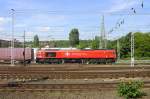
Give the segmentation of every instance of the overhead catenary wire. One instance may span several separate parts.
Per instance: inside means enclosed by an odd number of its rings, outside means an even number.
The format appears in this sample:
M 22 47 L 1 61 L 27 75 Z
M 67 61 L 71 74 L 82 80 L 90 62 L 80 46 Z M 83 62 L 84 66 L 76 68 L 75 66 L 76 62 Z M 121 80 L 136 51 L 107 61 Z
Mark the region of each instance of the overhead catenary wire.
M 58 11 L 60 10 L 56 11 L 55 10 L 53 11 L 45 11 L 38 9 L 23 9 L 21 10 L 17 10 L 16 9 L 15 14 L 27 13 L 31 13 L 30 12 L 34 14 L 35 14 L 39 12 L 42 13 L 40 12 L 51 14 L 51 13 L 55 13 L 59 15 L 59 13 L 62 14 L 68 14 L 66 13 L 70 14 L 75 13 L 73 14 L 93 14 L 91 13 L 95 14 L 93 13 L 98 14 L 103 14 L 101 13 L 105 14 L 116 15 L 121 16 L 130 14 L 129 15 L 135 14 L 134 15 L 136 14 L 129 12 L 131 11 L 127 11 L 129 10 L 127 9 L 119 11 L 115 10 L 113 11 L 117 11 L 112 13 L 111 11 L 110 13 L 106 11 L 106 12 L 101 11 L 97 10 L 93 11 L 90 13 L 88 12 L 90 11 L 85 11 L 83 10 L 79 11 L 75 11 L 67 10 L 69 11 L 62 10 Z M 144 12 L 137 12 L 136 15 L 140 14 L 138 15 L 140 15 Z M 142 1 L 141 7 L 143 3 L 143 7 L 144 5 L 144 4 Z M 93 31 L 94 29 L 95 28 L 97 27 L 93 27 Z M 136 8 L 136 10 L 138 9 L 140 8 Z M 120 25 L 119 26 L 120 28 Z

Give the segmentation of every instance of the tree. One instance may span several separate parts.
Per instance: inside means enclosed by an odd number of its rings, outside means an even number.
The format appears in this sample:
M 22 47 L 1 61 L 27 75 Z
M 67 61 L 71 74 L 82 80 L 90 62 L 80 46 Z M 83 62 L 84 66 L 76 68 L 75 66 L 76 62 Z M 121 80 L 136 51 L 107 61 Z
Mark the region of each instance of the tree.
M 69 34 L 69 38 L 70 46 L 72 47 L 76 47 L 79 43 L 79 33 L 78 29 L 74 28 L 74 30 L 73 28 Z
M 149 59 L 150 57 L 150 43 L 149 45 L 150 41 L 150 35 L 149 31 L 148 33 L 137 32 L 135 33 L 134 34 L 134 40 L 135 38 L 134 42 L 134 46 L 135 54 L 134 52 L 135 59 Z M 119 37 L 120 49 L 120 56 L 122 59 L 126 58 L 130 58 L 131 52 L 131 32 L 127 34 L 127 35 L 120 38 Z M 115 49 L 117 48 L 116 44 L 117 46 L 117 40 L 112 40 L 114 41 L 109 41 L 108 48 L 112 48 Z
M 99 37 L 97 36 L 94 37 L 96 38 L 92 41 L 91 46 L 92 49 L 98 49 L 99 47 Z
M 35 47 L 39 47 L 39 39 L 38 35 L 35 35 L 34 37 L 33 46 Z
M 85 43 L 81 42 L 80 41 L 79 45 L 75 46 L 79 49 L 85 49 L 87 46 Z
M 147 57 L 147 58 L 150 57 L 150 43 L 149 45 L 150 41 L 150 33 L 142 33 L 139 32 L 135 33 L 135 56 L 137 59 L 142 58 L 143 59 Z

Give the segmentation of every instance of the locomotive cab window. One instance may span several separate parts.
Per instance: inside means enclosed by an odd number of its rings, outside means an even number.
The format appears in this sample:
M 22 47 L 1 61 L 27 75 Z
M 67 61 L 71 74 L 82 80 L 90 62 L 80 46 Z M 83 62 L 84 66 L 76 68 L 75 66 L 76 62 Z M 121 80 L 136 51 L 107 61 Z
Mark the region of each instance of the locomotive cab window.
M 47 57 L 56 57 L 56 52 L 49 52 L 48 54 L 47 52 Z

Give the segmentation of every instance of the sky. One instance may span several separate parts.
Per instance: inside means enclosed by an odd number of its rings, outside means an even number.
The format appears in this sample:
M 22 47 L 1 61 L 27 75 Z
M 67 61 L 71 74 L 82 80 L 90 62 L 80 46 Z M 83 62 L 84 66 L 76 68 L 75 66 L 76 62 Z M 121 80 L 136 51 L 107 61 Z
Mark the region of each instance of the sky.
M 101 32 L 102 18 L 104 14 L 104 21 L 105 31 L 108 39 L 115 39 L 125 35 L 129 32 L 134 32 L 138 31 L 145 32 L 149 32 L 150 23 L 149 18 L 150 20 L 150 5 L 149 0 L 0 0 L 0 39 L 6 39 L 10 41 L 12 32 L 12 27 L 14 27 L 14 38 L 21 41 L 23 40 L 23 36 L 24 30 L 26 35 L 26 40 L 33 40 L 34 35 L 38 35 L 40 40 L 67 40 L 71 29 L 76 28 L 79 30 L 80 35 L 80 39 L 92 39 L 96 36 L 99 36 Z M 14 17 L 13 19 L 14 23 L 12 26 L 12 13 L 11 9 L 14 9 Z M 144 6 L 143 8 L 141 7 L 142 1 Z M 123 24 L 117 25 L 123 21 Z M 134 10 L 130 10 L 133 8 Z M 134 13 L 135 9 L 136 13 Z

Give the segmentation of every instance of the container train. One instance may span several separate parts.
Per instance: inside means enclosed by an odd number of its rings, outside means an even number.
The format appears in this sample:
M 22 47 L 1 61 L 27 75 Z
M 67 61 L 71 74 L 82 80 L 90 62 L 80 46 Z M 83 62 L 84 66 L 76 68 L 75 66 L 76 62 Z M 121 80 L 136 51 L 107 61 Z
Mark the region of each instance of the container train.
M 72 63 L 90 64 L 101 64 L 101 63 L 105 64 L 110 63 L 114 63 L 116 60 L 116 51 L 113 49 L 94 49 L 96 50 L 90 49 L 83 50 L 75 49 L 66 49 L 68 50 L 62 49 L 41 49 L 36 51 L 36 54 L 33 49 L 29 48 L 26 48 L 25 51 L 25 60 L 27 63 L 31 63 L 32 60 L 36 61 L 36 63 L 41 63 L 41 64 L 45 63 L 54 64 Z M 13 58 L 15 61 L 24 62 L 24 49 L 22 48 L 13 48 Z M 10 61 L 11 59 L 11 48 L 0 48 L 0 61 Z M 33 58 L 36 57 L 35 59 Z
M 10 62 L 11 58 L 12 59 L 16 62 L 18 62 L 23 63 L 24 61 L 24 55 L 25 57 L 25 62 L 27 63 L 31 63 L 31 62 L 33 59 L 34 54 L 33 56 L 33 50 L 30 48 L 25 48 L 25 55 L 24 52 L 24 48 L 11 48 L 13 49 L 9 48 L 0 48 L 0 61 L 3 62 Z M 12 54 L 12 58 L 11 56 Z

